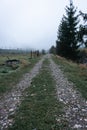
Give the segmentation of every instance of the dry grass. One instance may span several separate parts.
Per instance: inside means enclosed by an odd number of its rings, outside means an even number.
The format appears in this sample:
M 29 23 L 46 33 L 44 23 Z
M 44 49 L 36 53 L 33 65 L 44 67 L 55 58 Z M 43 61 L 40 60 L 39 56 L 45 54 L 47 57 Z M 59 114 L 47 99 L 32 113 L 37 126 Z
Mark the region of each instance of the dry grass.
M 79 64 L 80 69 L 83 69 L 81 70 L 86 69 L 87 69 L 87 64 Z
M 66 59 L 59 56 L 55 56 L 57 57 L 53 57 L 54 61 L 59 65 L 60 65 L 60 67 L 68 78 L 68 80 L 72 81 L 75 85 L 78 90 L 82 93 L 83 97 L 85 97 L 87 100 L 87 65 L 85 64 L 77 64 L 71 61 L 67 60 Z
M 21 68 L 28 67 L 31 63 L 24 59 L 22 59 L 21 62 Z

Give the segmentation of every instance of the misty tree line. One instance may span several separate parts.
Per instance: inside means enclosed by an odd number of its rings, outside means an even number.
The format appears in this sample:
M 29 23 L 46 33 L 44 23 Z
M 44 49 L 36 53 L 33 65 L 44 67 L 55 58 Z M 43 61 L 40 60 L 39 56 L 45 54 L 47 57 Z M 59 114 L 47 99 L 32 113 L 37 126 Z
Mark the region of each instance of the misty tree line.
M 52 46 L 50 49 L 51 54 L 52 53 L 55 53 L 59 55 L 68 59 L 74 60 L 74 61 L 79 59 L 80 57 L 80 50 L 79 48 L 83 46 L 86 48 L 87 48 L 87 24 L 86 26 L 87 18 L 87 14 L 83 13 L 80 10 L 78 15 L 77 13 L 77 9 L 74 6 L 72 1 L 70 0 L 70 2 L 69 6 L 66 6 L 65 11 L 66 11 L 66 15 L 63 15 L 62 19 L 58 28 L 57 37 L 56 43 L 56 47 Z M 84 24 L 80 24 L 80 17 L 84 18 L 83 19 Z
M 22 49 L 0 49 L 0 54 L 31 54 L 31 58 L 33 54 L 34 55 L 38 55 L 37 56 L 40 54 L 46 54 L 46 50 L 42 49 L 41 51 L 37 50 L 27 49 L 28 50 Z

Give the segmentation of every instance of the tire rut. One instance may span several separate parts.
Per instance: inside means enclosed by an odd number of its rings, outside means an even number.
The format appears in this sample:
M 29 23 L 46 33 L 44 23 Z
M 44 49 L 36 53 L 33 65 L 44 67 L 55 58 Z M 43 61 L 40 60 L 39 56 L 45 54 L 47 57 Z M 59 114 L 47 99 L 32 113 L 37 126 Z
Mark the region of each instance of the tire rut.
M 74 84 L 69 82 L 67 78 L 65 77 L 63 73 L 60 69 L 58 65 L 55 64 L 53 60 L 52 60 L 50 56 L 49 55 L 50 63 L 50 68 L 55 81 L 56 81 L 57 95 L 58 100 L 62 102 L 62 103 L 66 105 L 63 106 L 65 106 L 64 108 L 65 114 L 64 118 L 67 119 L 68 123 L 69 121 L 69 126 L 72 130 L 76 129 L 74 130 L 87 130 L 87 102 L 86 100 L 82 98 L 81 94 L 76 90 L 75 91 L 75 87 Z
M 9 125 L 10 127 L 13 123 L 13 118 L 16 111 L 19 106 L 20 106 L 21 102 L 22 101 L 24 96 L 27 96 L 25 95 L 27 94 L 23 93 L 25 89 L 29 87 L 31 83 L 33 78 L 38 74 L 42 66 L 43 61 L 45 57 L 44 57 L 37 63 L 36 64 L 30 72 L 25 74 L 23 77 L 23 79 L 14 87 L 13 88 L 9 93 L 4 95 L 0 101 L 0 130 L 4 130 L 8 128 Z

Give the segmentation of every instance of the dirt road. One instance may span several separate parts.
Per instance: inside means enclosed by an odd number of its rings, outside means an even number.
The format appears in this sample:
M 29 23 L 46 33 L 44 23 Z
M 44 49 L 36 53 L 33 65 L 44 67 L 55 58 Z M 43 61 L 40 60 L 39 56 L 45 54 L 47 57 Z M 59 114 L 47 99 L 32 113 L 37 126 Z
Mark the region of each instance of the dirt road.
M 7 94 L 9 95 L 5 95 L 1 101 L 0 99 L 0 130 L 4 130 L 10 125 L 12 125 L 13 121 L 13 119 L 11 118 L 14 114 L 16 110 L 20 104 L 24 96 L 26 96 L 26 93 L 23 93 L 23 92 L 26 88 L 30 86 L 31 83 L 33 78 L 38 74 L 42 66 L 43 60 L 46 58 L 48 58 L 50 62 L 49 66 L 53 77 L 56 83 L 57 95 L 58 100 L 64 104 L 64 110 L 66 114 L 65 114 L 63 118 L 67 120 L 69 123 L 70 128 L 73 130 L 87 130 L 87 101 L 81 97 L 81 94 L 75 90 L 74 84 L 69 82 L 68 80 L 64 75 L 62 71 L 61 71 L 59 66 L 55 64 L 50 55 L 47 55 L 41 59 L 34 67 L 29 73 L 25 74 L 23 78 L 15 87 L 12 91 Z

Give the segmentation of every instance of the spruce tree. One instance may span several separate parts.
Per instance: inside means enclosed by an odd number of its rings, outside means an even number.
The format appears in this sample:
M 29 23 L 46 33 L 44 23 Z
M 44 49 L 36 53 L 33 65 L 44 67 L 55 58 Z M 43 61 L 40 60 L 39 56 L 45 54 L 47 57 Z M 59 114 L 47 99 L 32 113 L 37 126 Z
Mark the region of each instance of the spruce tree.
M 63 18 L 60 25 L 59 24 L 58 37 L 57 35 L 58 40 L 56 42 L 56 46 L 57 54 L 63 56 L 64 57 L 68 57 L 68 53 L 69 45 L 67 43 L 67 39 L 68 33 L 67 35 L 68 32 L 67 23 Z
M 51 54 L 56 54 L 56 49 L 54 45 L 50 47 L 52 48 L 49 49 L 49 51 Z
M 77 11 L 74 6 L 72 1 L 70 0 L 70 5 L 68 6 L 66 6 L 66 16 L 63 16 L 63 18 L 59 27 L 58 32 L 58 36 L 57 36 L 58 38 L 56 43 L 58 44 L 58 43 L 60 44 L 56 46 L 60 48 L 56 50 L 59 50 L 61 56 L 68 58 L 72 60 L 76 60 L 78 56 L 78 49 L 79 45 L 78 47 L 77 34 L 77 26 L 79 22 L 78 20 L 78 16 L 74 16 L 76 15 L 76 11 Z

